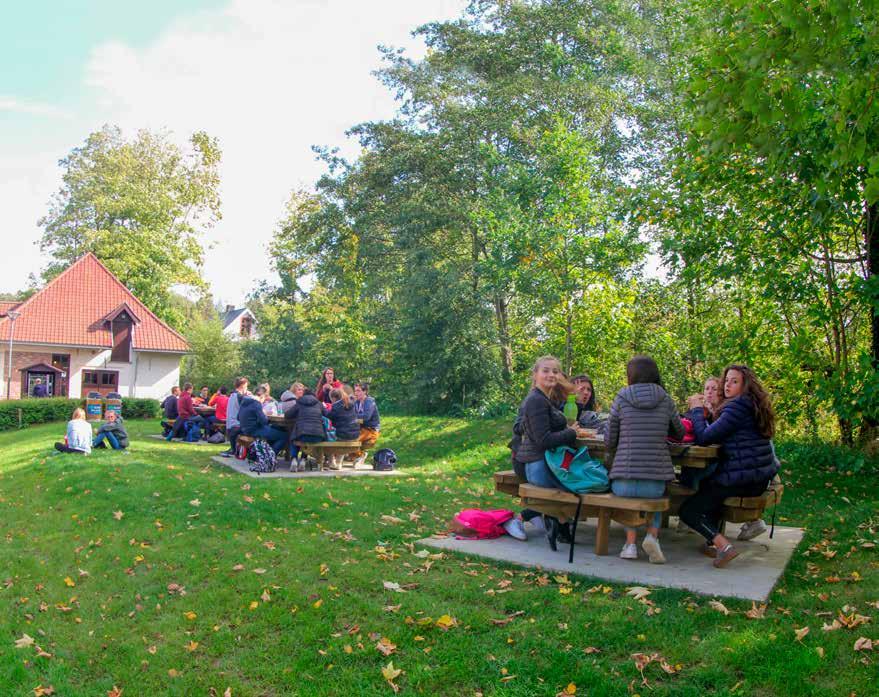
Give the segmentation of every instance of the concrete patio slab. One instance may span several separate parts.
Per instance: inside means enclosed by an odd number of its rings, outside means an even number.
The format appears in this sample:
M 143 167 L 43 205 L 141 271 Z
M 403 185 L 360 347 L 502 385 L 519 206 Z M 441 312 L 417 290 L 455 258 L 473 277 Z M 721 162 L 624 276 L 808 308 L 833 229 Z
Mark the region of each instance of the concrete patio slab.
M 249 470 L 250 463 L 233 457 L 229 458 L 216 455 L 211 457 L 213 461 L 226 466 L 244 475 L 256 478 L 281 478 L 302 479 L 362 476 L 397 476 L 405 474 L 399 470 L 385 471 L 376 471 L 369 465 L 364 465 L 356 468 L 346 467 L 341 470 L 334 470 L 295 472 L 290 472 L 290 461 L 281 461 L 274 472 L 258 474 Z
M 698 551 L 702 538 L 696 534 L 675 532 L 673 528 L 661 531 L 660 542 L 668 563 L 662 565 L 650 564 L 640 547 L 644 529 L 639 531 L 639 561 L 622 560 L 617 556 L 624 541 L 624 529 L 615 523 L 610 527 L 610 555 L 600 556 L 594 555 L 595 523 L 588 521 L 579 523 L 573 564 L 568 563 L 568 545 L 559 544 L 558 552 L 552 552 L 543 532 L 526 523 L 529 540 L 519 541 L 506 535 L 494 540 L 459 540 L 452 537 L 434 537 L 422 539 L 417 543 L 430 547 L 469 554 L 519 565 L 588 576 L 611 581 L 647 586 L 677 588 L 708 596 L 722 596 L 758 601 L 766 601 L 804 534 L 802 529 L 776 526 L 773 540 L 767 533 L 754 541 L 734 543 L 740 554 L 726 569 L 714 569 L 710 560 Z M 740 525 L 729 524 L 726 531 L 731 540 L 735 540 Z

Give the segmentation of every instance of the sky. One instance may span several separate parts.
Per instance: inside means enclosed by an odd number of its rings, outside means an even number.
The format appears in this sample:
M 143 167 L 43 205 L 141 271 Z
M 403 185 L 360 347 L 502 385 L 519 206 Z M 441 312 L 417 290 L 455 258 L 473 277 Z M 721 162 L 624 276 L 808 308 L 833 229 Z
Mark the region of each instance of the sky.
M 184 143 L 193 131 L 203 130 L 218 138 L 224 155 L 221 170 L 222 221 L 207 233 L 204 274 L 217 301 L 239 305 L 260 280 L 272 280 L 266 249 L 291 190 L 310 187 L 324 171 L 311 149 L 312 144 L 339 147 L 347 157 L 355 157 L 359 148 L 344 132 L 359 122 L 393 117 L 396 109 L 392 94 L 370 73 L 381 65 L 378 44 L 399 47 L 416 59 L 424 54 L 423 43 L 409 34 L 422 23 L 460 17 L 467 0 L 151 0 L 148 4 L 102 0 L 32 0 L 7 5 L 0 28 L 0 167 L 0 221 L 5 252 L 0 263 L 0 291 L 11 292 L 27 287 L 29 273 L 38 274 L 48 261 L 36 243 L 42 233 L 37 223 L 62 180 L 58 161 L 104 124 L 118 124 L 128 136 L 141 128 L 169 131 L 176 142 Z

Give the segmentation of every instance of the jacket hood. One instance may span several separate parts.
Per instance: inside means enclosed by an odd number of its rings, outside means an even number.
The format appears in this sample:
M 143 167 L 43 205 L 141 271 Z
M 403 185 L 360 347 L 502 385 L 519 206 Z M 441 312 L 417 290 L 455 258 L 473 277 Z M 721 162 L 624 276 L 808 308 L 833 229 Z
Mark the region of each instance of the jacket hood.
M 249 404 L 253 403 L 258 404 L 261 409 L 261 404 L 258 400 L 251 396 L 245 396 L 240 398 L 240 406 L 242 407 Z
M 667 395 L 666 391 L 660 386 L 652 383 L 638 383 L 624 388 L 619 392 L 618 396 L 623 400 L 627 402 L 635 408 L 640 409 L 654 409 Z
M 320 403 L 318 399 L 312 394 L 304 394 L 301 398 L 297 400 L 297 403 L 304 406 L 312 406 Z
M 296 399 L 295 394 L 289 390 L 285 390 L 280 396 L 280 401 L 283 402 L 295 401 Z

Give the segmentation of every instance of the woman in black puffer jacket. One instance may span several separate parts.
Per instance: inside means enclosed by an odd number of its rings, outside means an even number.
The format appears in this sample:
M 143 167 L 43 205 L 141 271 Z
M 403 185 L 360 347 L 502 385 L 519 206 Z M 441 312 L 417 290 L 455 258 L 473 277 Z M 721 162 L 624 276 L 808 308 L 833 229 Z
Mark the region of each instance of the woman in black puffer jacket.
M 725 369 L 722 380 L 725 400 L 717 419 L 709 426 L 701 410 L 692 411 L 696 442 L 700 445 L 721 445 L 719 463 L 713 475 L 702 481 L 698 492 L 681 506 L 680 516 L 683 521 L 706 539 L 705 553 L 715 557 L 713 564 L 720 569 L 739 554 L 719 531 L 719 522 L 725 498 L 738 496 L 747 497 L 761 496 L 778 470 L 778 463 L 774 455 L 771 442 L 775 429 L 775 417 L 768 394 L 752 370 L 744 365 L 730 365 Z M 689 406 L 691 410 L 700 406 L 701 396 L 690 397 Z

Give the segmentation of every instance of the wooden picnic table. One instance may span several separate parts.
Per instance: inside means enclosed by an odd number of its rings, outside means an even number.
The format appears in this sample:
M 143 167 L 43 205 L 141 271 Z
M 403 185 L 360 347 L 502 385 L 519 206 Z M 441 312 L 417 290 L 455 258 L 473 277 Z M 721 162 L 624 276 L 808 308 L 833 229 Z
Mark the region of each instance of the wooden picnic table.
M 719 450 L 717 446 L 700 446 L 693 444 L 669 443 L 669 449 L 672 459 L 672 463 L 677 467 L 685 466 L 696 468 L 705 468 L 713 460 L 717 459 L 719 455 Z M 609 465 L 605 458 L 607 454 L 603 438 L 596 436 L 576 440 L 577 447 L 586 446 L 591 456 Z
M 198 415 L 202 416 L 206 416 L 215 415 L 216 411 L 216 408 L 211 406 L 205 405 L 195 405 L 194 410 Z

